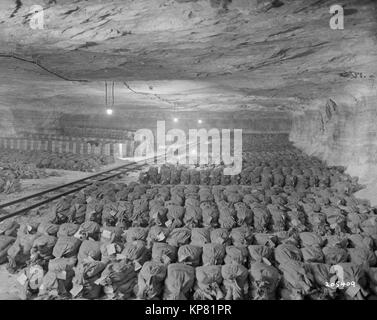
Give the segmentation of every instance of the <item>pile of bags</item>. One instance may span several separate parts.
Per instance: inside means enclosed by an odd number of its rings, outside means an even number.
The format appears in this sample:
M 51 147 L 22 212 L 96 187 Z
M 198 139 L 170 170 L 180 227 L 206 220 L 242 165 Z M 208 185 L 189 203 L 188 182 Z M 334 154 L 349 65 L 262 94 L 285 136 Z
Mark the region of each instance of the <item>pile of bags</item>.
M 110 164 L 114 162 L 114 158 L 110 156 L 95 154 L 89 154 L 85 155 L 66 152 L 67 153 L 55 153 L 43 151 L 26 151 L 3 149 L 0 155 L 0 168 L 14 174 L 17 179 L 36 179 L 45 178 L 52 175 L 56 175 L 56 173 L 48 173 L 43 170 L 43 168 L 54 169 L 61 169 L 75 171 L 93 172 L 99 170 L 101 166 Z
M 61 169 L 74 171 L 93 172 L 99 170 L 101 166 L 110 164 L 114 162 L 113 157 L 108 156 L 104 155 L 90 154 L 86 155 L 70 153 L 53 153 L 43 152 L 38 154 L 32 153 L 31 156 L 31 161 L 36 164 L 37 168 Z
M 31 162 L 28 156 L 28 153 L 24 151 L 6 149 L 2 149 L 0 155 L 0 176 L 8 176 L 13 178 L 22 179 L 40 179 L 45 178 L 49 176 L 54 175 L 54 173 L 48 173 L 44 170 L 37 168 L 35 163 Z
M 13 221 L 6 221 L 0 224 L 0 261 L 6 262 L 9 272 L 19 272 L 18 280 L 25 298 L 50 299 L 126 299 L 265 300 L 278 299 L 291 300 L 314 299 L 373 299 L 377 294 L 377 211 L 367 202 L 356 198 L 351 194 L 356 182 L 343 173 L 343 169 L 336 167 L 327 168 L 318 160 L 303 156 L 294 150 L 245 154 L 244 161 L 252 167 L 238 177 L 239 184 L 232 178 L 223 176 L 217 168 L 191 169 L 178 166 L 149 167 L 145 183 L 130 183 L 98 182 L 71 196 L 61 198 L 49 208 L 41 210 L 41 217 L 19 224 Z
M 340 235 L 320 235 L 307 231 L 256 233 L 245 227 L 237 227 L 232 229 L 207 227 L 197 228 L 132 227 L 101 225 L 92 220 L 87 220 L 80 225 L 70 222 L 55 224 L 51 216 L 47 217 L 41 222 L 34 220 L 20 225 L 9 220 L 0 224 L 1 262 L 8 261 L 7 268 L 12 273 L 19 272 L 18 281 L 23 290 L 23 298 L 52 299 L 69 299 L 73 298 L 96 299 L 103 297 L 109 299 L 153 299 L 238 300 L 250 299 L 255 300 L 283 299 L 288 300 L 317 299 L 365 299 L 375 294 L 377 262 L 375 250 L 376 245 L 372 238 L 364 234 Z
M 210 165 L 198 167 L 192 167 L 180 165 L 165 164 L 160 167 L 149 167 L 148 170 L 140 173 L 139 178 L 140 183 L 146 183 L 168 185 L 174 185 L 178 184 L 187 185 L 208 185 L 210 186 L 221 185 L 225 186 L 238 184 L 269 189 L 272 187 L 291 187 L 301 191 L 319 187 L 323 189 L 328 188 L 332 188 L 343 193 L 351 194 L 362 187 L 357 183 L 357 180 L 344 173 L 344 167 L 327 167 L 320 160 L 306 156 L 294 148 L 290 148 L 283 151 L 244 152 L 243 157 L 243 163 L 242 170 L 240 174 L 230 176 L 224 175 L 224 165 Z
M 7 169 L 4 173 L 1 169 L 0 172 L 0 193 L 10 194 L 13 193 L 21 191 L 21 184 L 20 179 L 16 178 L 14 174 L 9 174 L 9 172 Z

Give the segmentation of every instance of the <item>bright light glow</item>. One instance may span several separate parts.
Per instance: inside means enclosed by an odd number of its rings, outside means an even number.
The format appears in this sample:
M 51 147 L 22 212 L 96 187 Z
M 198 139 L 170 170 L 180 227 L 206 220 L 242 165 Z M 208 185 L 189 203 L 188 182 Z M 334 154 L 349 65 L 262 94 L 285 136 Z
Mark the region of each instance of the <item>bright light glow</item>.
M 197 152 L 194 148 L 192 151 L 191 149 L 191 154 L 196 155 L 197 153 Z
M 198 121 L 199 124 L 202 124 L 202 120 L 200 118 Z
M 178 122 L 178 118 L 174 118 L 173 120 L 174 122 Z
M 107 115 L 112 115 L 113 114 L 113 110 L 111 109 L 107 109 L 106 112 Z

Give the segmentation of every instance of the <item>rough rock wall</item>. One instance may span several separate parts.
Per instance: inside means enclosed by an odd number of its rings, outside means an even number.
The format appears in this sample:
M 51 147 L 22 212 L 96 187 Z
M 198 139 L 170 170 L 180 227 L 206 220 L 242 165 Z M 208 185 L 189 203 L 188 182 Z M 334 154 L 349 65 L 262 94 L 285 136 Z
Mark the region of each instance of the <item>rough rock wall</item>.
M 14 136 L 18 136 L 24 134 L 42 133 L 47 134 L 58 134 L 61 130 L 60 124 L 59 122 L 60 114 L 56 112 L 47 111 L 47 112 L 28 110 L 14 109 L 5 108 L 0 110 L 0 137 Z
M 289 139 L 299 148 L 308 154 L 324 159 L 329 165 L 345 165 L 349 174 L 360 177 L 359 181 L 368 187 L 359 194 L 372 201 L 372 203 L 377 204 L 377 169 L 377 91 L 374 83 L 367 87 L 361 86 L 346 89 L 343 94 L 328 99 L 316 110 L 308 110 L 301 114 L 294 115 L 292 122 L 292 128 Z

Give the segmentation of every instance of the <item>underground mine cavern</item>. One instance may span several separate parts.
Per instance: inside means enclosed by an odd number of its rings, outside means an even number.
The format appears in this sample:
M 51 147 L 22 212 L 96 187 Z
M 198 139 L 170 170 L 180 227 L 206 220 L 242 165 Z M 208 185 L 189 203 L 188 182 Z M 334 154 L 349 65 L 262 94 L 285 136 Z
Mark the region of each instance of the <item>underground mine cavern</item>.
M 265 1 L 253 0 L 211 1 L 207 0 L 61 1 L 2 0 L 0 6 L 0 300 L 220 300 L 377 300 L 377 290 L 377 82 L 376 2 L 369 0 L 347 0 L 334 4 L 330 1 L 300 0 Z

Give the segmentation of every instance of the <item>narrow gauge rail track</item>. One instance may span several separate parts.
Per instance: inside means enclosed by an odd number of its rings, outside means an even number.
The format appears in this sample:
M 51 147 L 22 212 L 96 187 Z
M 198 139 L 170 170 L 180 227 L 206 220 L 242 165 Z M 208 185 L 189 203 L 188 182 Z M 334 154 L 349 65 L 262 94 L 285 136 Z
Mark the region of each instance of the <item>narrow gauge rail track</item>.
M 117 177 L 123 174 L 131 172 L 142 168 L 149 164 L 152 160 L 155 161 L 163 155 L 160 155 L 137 162 L 132 162 L 88 176 L 84 178 L 77 180 L 51 188 L 23 197 L 7 202 L 0 204 L 0 210 L 4 213 L 0 215 L 0 222 L 9 218 L 20 215 L 60 198 L 78 191 L 98 181 L 106 181 Z M 11 212 L 5 209 L 13 206 L 22 204 L 25 203 L 21 208 Z

